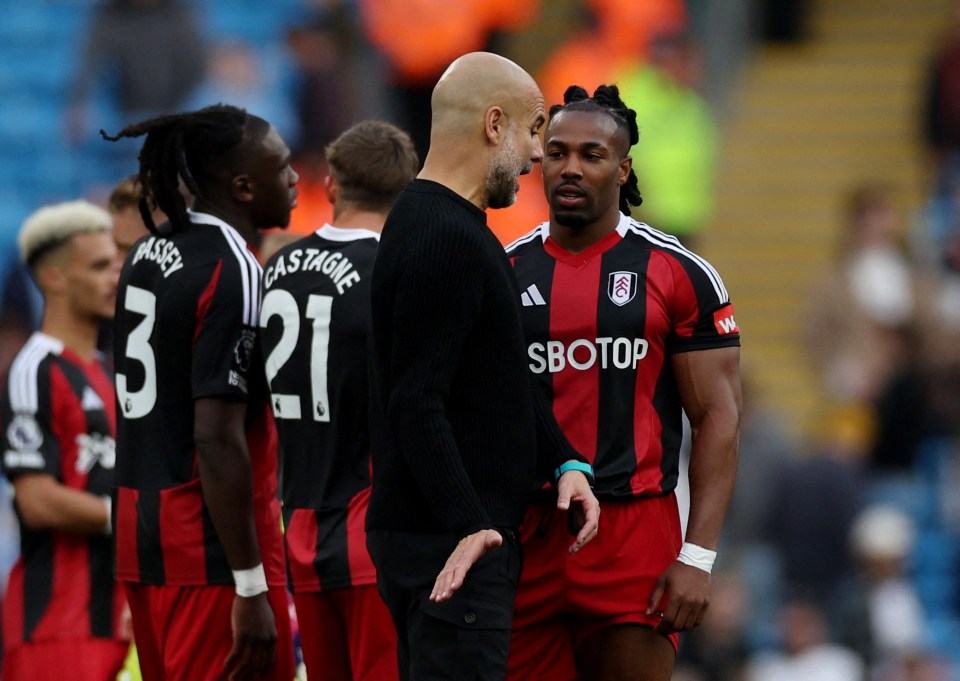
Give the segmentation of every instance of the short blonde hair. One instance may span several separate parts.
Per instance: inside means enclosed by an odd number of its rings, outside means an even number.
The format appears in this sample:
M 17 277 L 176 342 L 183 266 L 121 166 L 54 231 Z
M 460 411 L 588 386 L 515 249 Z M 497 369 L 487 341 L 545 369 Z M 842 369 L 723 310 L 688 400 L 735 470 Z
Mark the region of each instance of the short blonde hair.
M 32 268 L 42 256 L 58 248 L 75 234 L 84 233 L 109 232 L 112 228 L 112 220 L 110 214 L 102 208 L 84 200 L 76 200 L 43 207 L 34 212 L 24 221 L 18 236 L 18 243 L 21 260 Z

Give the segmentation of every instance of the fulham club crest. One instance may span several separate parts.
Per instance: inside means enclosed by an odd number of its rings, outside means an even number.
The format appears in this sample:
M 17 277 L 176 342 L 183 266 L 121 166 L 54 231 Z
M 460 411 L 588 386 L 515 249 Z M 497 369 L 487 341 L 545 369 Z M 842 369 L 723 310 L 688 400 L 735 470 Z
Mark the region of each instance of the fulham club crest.
M 608 281 L 608 295 L 611 301 L 618 306 L 622 306 L 628 303 L 635 297 L 637 286 L 637 274 L 633 272 L 620 271 L 610 273 Z

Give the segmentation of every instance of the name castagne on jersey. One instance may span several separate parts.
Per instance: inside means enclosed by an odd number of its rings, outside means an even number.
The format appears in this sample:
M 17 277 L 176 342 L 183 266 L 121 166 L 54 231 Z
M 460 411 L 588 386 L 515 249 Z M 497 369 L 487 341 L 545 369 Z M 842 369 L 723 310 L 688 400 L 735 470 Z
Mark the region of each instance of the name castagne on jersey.
M 298 248 L 278 256 L 274 262 L 264 271 L 264 286 L 269 289 L 277 279 L 286 275 L 304 271 L 321 272 L 329 277 L 340 294 L 360 281 L 361 277 L 349 259 L 339 252 L 333 252 L 312 248 L 302 249 Z

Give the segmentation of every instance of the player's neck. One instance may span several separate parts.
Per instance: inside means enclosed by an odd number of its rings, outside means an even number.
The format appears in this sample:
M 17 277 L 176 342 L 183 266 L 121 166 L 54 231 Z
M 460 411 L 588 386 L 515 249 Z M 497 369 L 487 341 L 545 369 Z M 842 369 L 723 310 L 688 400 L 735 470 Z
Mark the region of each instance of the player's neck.
M 618 220 L 611 222 L 607 220 L 598 221 L 592 224 L 578 227 L 570 227 L 562 225 L 551 219 L 550 226 L 550 236 L 555 243 L 567 252 L 574 254 L 581 253 L 611 234 L 616 228 L 619 222 Z
M 48 308 L 44 315 L 40 330 L 43 333 L 62 342 L 64 346 L 85 361 L 90 363 L 95 358 L 97 347 L 97 342 L 99 327 L 95 320 L 67 312 Z
M 347 206 L 339 210 L 335 209 L 335 213 L 332 225 L 341 229 L 362 229 L 371 231 L 377 233 L 381 232 L 388 213 L 388 211 L 372 211 L 352 206 Z
M 214 216 L 224 221 L 236 230 L 248 244 L 254 243 L 256 230 L 250 222 L 246 215 L 239 211 L 235 212 L 223 209 L 220 205 L 214 205 L 211 201 L 195 200 L 192 210 Z

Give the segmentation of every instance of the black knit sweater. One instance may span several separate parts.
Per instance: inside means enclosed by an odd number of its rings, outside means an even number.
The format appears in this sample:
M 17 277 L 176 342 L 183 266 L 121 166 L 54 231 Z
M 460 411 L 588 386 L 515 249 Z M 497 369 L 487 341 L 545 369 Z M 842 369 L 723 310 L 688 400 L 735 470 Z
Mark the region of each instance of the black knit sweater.
M 416 180 L 402 193 L 385 224 L 372 279 L 371 389 L 372 491 L 366 528 L 421 532 L 452 532 L 463 536 L 484 528 L 518 528 L 539 473 L 577 456 L 560 431 L 544 399 L 535 399 L 528 371 L 519 310 L 519 293 L 504 249 L 486 225 L 486 213 L 447 188 L 431 181 Z

